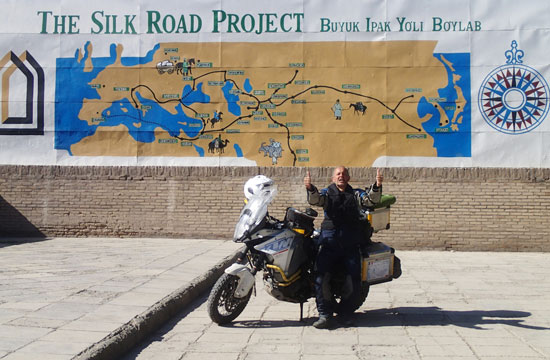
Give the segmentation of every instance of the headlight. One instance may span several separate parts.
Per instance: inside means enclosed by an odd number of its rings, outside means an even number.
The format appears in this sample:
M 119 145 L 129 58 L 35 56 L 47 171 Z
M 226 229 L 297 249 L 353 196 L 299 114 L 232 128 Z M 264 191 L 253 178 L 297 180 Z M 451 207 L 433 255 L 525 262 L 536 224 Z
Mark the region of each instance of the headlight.
M 242 213 L 238 223 L 236 225 L 233 237 L 234 241 L 239 240 L 244 235 L 246 231 L 250 229 L 250 225 L 252 212 L 249 208 L 245 208 Z

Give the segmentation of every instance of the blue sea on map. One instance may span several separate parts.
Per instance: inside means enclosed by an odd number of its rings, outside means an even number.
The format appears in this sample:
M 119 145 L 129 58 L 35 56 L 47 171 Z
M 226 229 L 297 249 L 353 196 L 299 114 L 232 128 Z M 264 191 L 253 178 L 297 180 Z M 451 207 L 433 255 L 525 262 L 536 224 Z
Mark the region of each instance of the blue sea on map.
M 199 83 L 196 90 L 192 90 L 191 86 L 187 85 L 182 89 L 181 102 L 176 107 L 176 114 L 172 114 L 163 108 L 157 101 L 147 98 L 141 92 L 142 88 L 137 87 L 134 95 L 141 104 L 149 108 L 146 112 L 138 108 L 137 110 L 130 98 L 123 98 L 112 103 L 102 111 L 97 118 L 101 119 L 96 125 L 78 118 L 84 99 L 100 99 L 97 90 L 90 85 L 101 71 L 116 61 L 116 46 L 112 45 L 110 49 L 110 56 L 91 58 L 93 67 L 92 71 L 85 71 L 85 61 L 90 55 L 86 49 L 82 60 L 78 61 L 78 52 L 71 58 L 57 58 L 55 137 L 55 149 L 67 150 L 72 156 L 71 146 L 79 142 L 86 137 L 94 135 L 98 127 L 111 127 L 121 125 L 126 126 L 130 135 L 138 142 L 149 143 L 155 141 L 155 128 L 162 128 L 172 136 L 181 136 L 182 131 L 188 138 L 196 138 L 204 125 L 200 119 L 189 117 L 183 110 L 183 105 L 189 106 L 198 103 L 210 103 L 210 97 L 202 92 L 203 83 Z M 154 51 L 159 49 L 159 44 L 144 57 L 121 58 L 122 65 L 131 66 L 152 62 Z M 237 105 L 238 96 L 230 93 L 232 85 L 224 87 L 228 90 L 225 98 L 233 104 L 232 111 L 241 113 Z M 193 145 L 199 156 L 204 156 L 204 150 L 200 146 Z M 238 155 L 242 156 L 242 152 L 236 143 L 235 149 Z
M 155 141 L 155 129 L 160 128 L 168 132 L 171 136 L 192 139 L 197 138 L 204 126 L 202 120 L 188 116 L 184 111 L 184 105 L 188 107 L 197 103 L 209 103 L 211 98 L 202 91 L 203 83 L 198 83 L 194 91 L 190 85 L 185 85 L 181 92 L 181 99 L 177 99 L 176 113 L 172 114 L 160 105 L 158 101 L 151 99 L 150 91 L 144 87 L 136 86 L 133 95 L 140 104 L 149 107 L 147 111 L 136 109 L 134 100 L 129 95 L 110 104 L 99 114 L 95 123 L 80 119 L 79 114 L 85 99 L 100 99 L 99 93 L 91 85 L 102 70 L 115 63 L 117 57 L 116 44 L 111 44 L 109 57 L 92 57 L 87 48 L 87 42 L 81 61 L 77 50 L 72 58 L 57 58 L 55 121 L 55 149 L 66 150 L 72 156 L 71 146 L 90 136 L 94 135 L 98 127 L 111 127 L 123 125 L 128 129 L 128 133 L 137 142 L 150 143 Z M 470 54 L 466 53 L 433 54 L 444 66 L 447 72 L 447 86 L 438 90 L 440 101 L 434 102 L 422 96 L 416 110 L 421 119 L 428 118 L 422 124 L 423 129 L 433 138 L 438 157 L 471 157 L 471 141 Z M 234 83 L 227 80 L 221 90 L 227 102 L 228 110 L 234 116 L 241 116 L 238 92 Z M 134 66 L 152 62 L 154 53 L 160 48 L 158 44 L 143 57 L 121 57 L 121 63 L 125 66 Z M 445 116 L 451 120 L 458 111 L 458 131 L 453 131 L 450 123 L 441 125 L 440 112 L 438 108 L 444 108 Z M 458 96 L 455 86 L 459 86 L 466 101 L 464 108 L 457 110 L 455 106 Z M 248 78 L 243 85 L 245 91 L 251 92 L 253 88 Z M 236 142 L 233 147 L 237 156 L 244 156 L 240 147 Z M 204 149 L 194 144 L 194 148 L 199 156 L 204 156 Z M 87 59 L 91 60 L 93 69 L 85 69 L 85 63 Z M 454 74 L 460 77 L 458 81 L 453 82 Z
M 471 110 L 470 75 L 470 53 L 448 53 L 444 54 L 433 54 L 444 65 L 447 72 L 447 86 L 438 90 L 439 98 L 445 101 L 436 101 L 437 107 L 443 108 L 447 119 L 451 119 L 455 116 L 455 112 L 459 112 L 457 118 L 462 120 L 458 125 L 459 131 L 452 131 L 450 122 L 441 127 L 440 122 L 442 121 L 440 112 L 434 103 L 423 97 L 420 100 L 417 108 L 417 112 L 420 118 L 430 116 L 428 120 L 422 123 L 423 128 L 434 140 L 434 148 L 436 149 L 438 157 L 471 157 Z M 459 98 L 456 90 L 455 85 L 460 88 L 466 101 L 464 108 L 457 110 L 455 101 Z M 452 80 L 454 75 L 458 75 L 460 78 L 456 83 Z M 452 68 L 446 62 L 441 59 L 443 57 L 452 64 Z
M 239 99 L 238 95 L 234 94 L 231 93 L 231 91 L 234 87 L 234 83 L 227 81 L 229 82 L 226 82 L 222 89 L 225 98 L 227 102 L 229 112 L 236 116 L 240 116 L 241 114 L 241 109 L 239 105 L 238 104 Z

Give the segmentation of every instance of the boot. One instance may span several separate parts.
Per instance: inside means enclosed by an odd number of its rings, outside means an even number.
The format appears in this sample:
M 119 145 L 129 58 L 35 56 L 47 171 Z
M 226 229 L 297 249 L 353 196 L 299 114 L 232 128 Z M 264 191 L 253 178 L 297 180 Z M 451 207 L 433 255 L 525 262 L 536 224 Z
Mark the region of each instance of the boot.
M 324 315 L 320 315 L 319 319 L 315 322 L 313 324 L 314 327 L 318 329 L 329 329 L 333 327 L 334 326 L 334 322 L 332 316 Z

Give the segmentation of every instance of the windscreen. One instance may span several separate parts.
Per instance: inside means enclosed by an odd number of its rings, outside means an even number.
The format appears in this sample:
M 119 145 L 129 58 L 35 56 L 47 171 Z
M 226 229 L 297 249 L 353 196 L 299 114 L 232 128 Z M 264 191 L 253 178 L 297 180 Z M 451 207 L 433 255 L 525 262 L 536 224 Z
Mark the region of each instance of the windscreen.
M 253 231 L 255 227 L 261 223 L 267 213 L 267 206 L 271 203 L 277 192 L 276 186 L 271 186 L 270 188 L 263 191 L 256 195 L 251 196 L 247 203 L 241 212 L 240 218 L 235 228 L 234 237 L 234 241 L 242 241 L 243 236 Z

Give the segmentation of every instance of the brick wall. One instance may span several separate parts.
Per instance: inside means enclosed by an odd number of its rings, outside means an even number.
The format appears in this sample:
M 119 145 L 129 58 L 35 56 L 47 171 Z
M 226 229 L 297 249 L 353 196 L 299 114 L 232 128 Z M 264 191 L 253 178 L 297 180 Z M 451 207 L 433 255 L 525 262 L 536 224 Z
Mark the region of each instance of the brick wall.
M 231 238 L 234 226 L 243 203 L 243 185 L 248 178 L 261 173 L 274 179 L 278 183 L 279 194 L 270 209 L 272 215 L 281 219 L 287 206 L 306 207 L 303 185 L 304 168 L 156 167 L 74 167 L 52 166 L 0 166 L 0 236 L 49 236 L 170 237 Z M 550 226 L 547 225 L 550 213 L 550 169 L 410 168 L 384 169 L 384 192 L 396 195 L 398 200 L 392 208 L 391 229 L 375 235 L 376 239 L 386 242 L 398 249 L 435 249 L 521 251 L 550 251 Z M 351 168 L 352 185 L 366 185 L 374 181 L 375 169 Z M 332 168 L 311 168 L 313 183 L 319 186 L 328 185 Z

